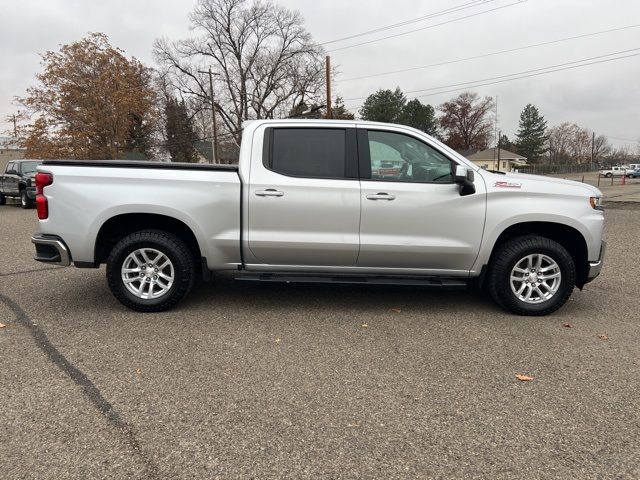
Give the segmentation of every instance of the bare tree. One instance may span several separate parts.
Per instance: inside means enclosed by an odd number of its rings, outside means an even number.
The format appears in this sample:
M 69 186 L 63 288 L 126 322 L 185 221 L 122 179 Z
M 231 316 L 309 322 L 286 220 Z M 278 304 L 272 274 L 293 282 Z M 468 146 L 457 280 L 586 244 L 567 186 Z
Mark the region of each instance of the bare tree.
M 597 162 L 601 160 L 604 157 L 608 156 L 611 152 L 612 148 L 608 141 L 607 137 L 604 135 L 597 135 L 594 140 L 593 151 L 594 161 Z
M 321 97 L 324 84 L 323 52 L 303 26 L 303 20 L 299 12 L 276 5 L 270 0 L 199 0 L 190 18 L 192 30 L 197 34 L 189 39 L 173 42 L 166 39 L 157 39 L 154 45 L 154 55 L 170 85 L 185 96 L 201 100 L 191 105 L 203 107 L 209 99 L 208 77 L 202 72 L 210 67 L 214 70 L 215 106 L 225 129 L 239 145 L 242 135 L 242 123 L 246 120 L 283 116 L 297 104 L 317 102 Z
M 548 136 L 550 143 L 550 152 L 552 163 L 561 164 L 571 163 L 576 164 L 581 164 L 590 162 L 592 145 L 592 132 L 574 123 L 565 122 L 559 125 L 552 127 L 548 130 Z M 598 159 L 606 155 L 612 150 L 606 137 L 602 135 L 596 137 L 593 146 L 594 159 Z

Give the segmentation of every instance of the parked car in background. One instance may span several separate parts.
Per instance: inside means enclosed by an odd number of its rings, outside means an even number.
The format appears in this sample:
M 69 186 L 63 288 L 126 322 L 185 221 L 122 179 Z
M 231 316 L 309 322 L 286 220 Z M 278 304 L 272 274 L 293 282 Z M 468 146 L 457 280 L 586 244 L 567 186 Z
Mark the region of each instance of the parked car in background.
M 608 178 L 619 176 L 625 176 L 631 178 L 633 171 L 629 168 L 622 166 L 615 166 L 608 169 L 600 170 L 600 174 Z
M 640 168 L 639 168 L 635 170 L 632 175 L 632 178 L 640 178 Z
M 33 160 L 13 160 L 8 163 L 5 171 L 0 178 L 0 205 L 6 204 L 6 197 L 11 197 L 20 198 L 22 208 L 33 208 L 36 194 L 35 187 L 35 176 L 37 167 L 41 162 Z
M 38 261 L 93 269 L 106 262 L 107 281 L 115 297 L 127 307 L 144 312 L 167 310 L 187 294 L 199 274 L 207 278 L 210 271 L 226 271 L 240 280 L 422 285 L 439 288 L 465 288 L 469 283 L 486 289 L 501 307 L 520 315 L 546 315 L 563 306 L 576 286 L 580 289 L 600 273 L 604 258 L 602 193 L 588 184 L 536 175 L 493 173 L 481 168 L 423 132 L 406 126 L 360 121 L 306 120 L 259 120 L 245 123 L 238 166 L 143 162 L 46 160 L 37 173 L 39 232 L 32 237 Z
M 629 168 L 635 172 L 636 170 L 640 170 L 640 163 L 629 164 Z

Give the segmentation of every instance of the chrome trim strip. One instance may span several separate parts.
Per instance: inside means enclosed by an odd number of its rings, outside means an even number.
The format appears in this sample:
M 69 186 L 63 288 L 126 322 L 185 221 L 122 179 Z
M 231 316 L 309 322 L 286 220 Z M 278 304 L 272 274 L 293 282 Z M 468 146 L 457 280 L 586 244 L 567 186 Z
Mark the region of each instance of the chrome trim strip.
M 36 258 L 37 256 L 33 259 L 46 263 L 54 263 L 59 264 L 65 266 L 69 266 L 71 262 L 71 259 L 69 251 L 66 246 L 61 239 L 53 236 L 45 236 L 41 234 L 36 234 L 31 237 L 32 243 L 38 245 L 46 245 L 53 246 L 57 251 L 60 257 L 60 261 L 48 261 Z

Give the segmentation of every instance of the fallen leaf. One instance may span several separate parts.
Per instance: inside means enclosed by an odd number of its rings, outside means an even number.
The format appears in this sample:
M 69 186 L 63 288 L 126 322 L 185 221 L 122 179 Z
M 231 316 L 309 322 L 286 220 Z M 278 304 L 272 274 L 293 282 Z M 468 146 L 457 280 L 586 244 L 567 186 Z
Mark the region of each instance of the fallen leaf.
M 7 326 L 5 324 L 1 323 L 0 324 L 0 328 L 4 328 Z
M 141 374 L 141 369 L 137 368 L 139 369 L 136 369 L 136 374 L 139 374 L 137 375 Z
M 397 313 L 401 313 L 402 310 L 399 308 L 392 308 L 391 311 Z
M 280 338 L 276 338 L 275 341 L 275 343 L 280 343 L 281 341 L 281 339 Z
M 368 324 L 365 323 L 361 325 L 363 328 L 368 328 Z
M 562 327 L 569 328 L 573 328 L 573 325 L 570 323 L 566 323 L 562 325 L 564 326 Z
M 520 374 L 517 374 L 515 375 L 517 379 L 523 382 L 532 381 L 535 379 L 532 377 Z
M 605 334 L 598 334 L 598 338 L 602 340 L 608 340 L 608 336 Z

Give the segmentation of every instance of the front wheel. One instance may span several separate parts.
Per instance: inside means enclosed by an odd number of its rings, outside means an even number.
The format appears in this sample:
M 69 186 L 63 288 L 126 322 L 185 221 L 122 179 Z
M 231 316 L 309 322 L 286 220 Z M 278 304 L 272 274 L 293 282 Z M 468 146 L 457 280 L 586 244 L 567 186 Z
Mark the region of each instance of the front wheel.
M 552 313 L 565 304 L 574 289 L 576 277 L 576 269 L 572 257 L 562 245 L 550 239 L 534 235 L 529 235 L 511 239 L 499 246 L 494 254 L 489 269 L 488 284 L 491 295 L 500 306 L 518 315 L 540 316 Z
M 611 178 L 612 176 L 612 174 L 610 173 L 608 173 L 606 174 L 605 175 L 606 178 Z
M 0 194 L 0 205 L 5 205 L 6 201 L 6 197 L 1 193 Z
M 119 241 L 112 250 L 107 261 L 107 280 L 113 295 L 123 304 L 133 310 L 144 312 L 155 312 L 167 310 L 179 302 L 192 288 L 195 276 L 195 264 L 193 256 L 185 242 L 175 235 L 168 232 L 153 230 L 145 230 L 130 234 Z

